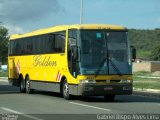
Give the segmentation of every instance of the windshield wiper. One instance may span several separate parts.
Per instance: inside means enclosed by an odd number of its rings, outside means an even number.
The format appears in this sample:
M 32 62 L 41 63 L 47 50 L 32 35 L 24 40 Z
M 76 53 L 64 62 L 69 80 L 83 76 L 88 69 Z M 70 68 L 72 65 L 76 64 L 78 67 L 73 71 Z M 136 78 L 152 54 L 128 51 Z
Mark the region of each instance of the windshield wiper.
M 109 59 L 106 57 L 101 63 L 95 75 L 96 78 L 98 74 L 99 76 L 99 73 L 101 69 L 106 61 L 108 59 L 114 69 L 118 74 L 119 75 L 121 76 L 122 74 L 118 68 L 113 61 Z M 109 68 L 109 63 L 108 66 Z M 108 68 L 108 70 L 109 70 L 109 69 Z M 108 71 L 108 73 L 109 73 L 109 72 Z
M 101 63 L 98 69 L 95 74 L 95 76 L 96 78 L 98 74 L 99 76 L 100 69 L 101 69 L 108 58 L 106 57 Z
M 118 74 L 119 75 L 121 76 L 122 74 L 118 68 L 115 64 L 111 59 L 108 59 L 112 66 Z M 109 67 L 109 66 L 108 65 L 108 67 Z

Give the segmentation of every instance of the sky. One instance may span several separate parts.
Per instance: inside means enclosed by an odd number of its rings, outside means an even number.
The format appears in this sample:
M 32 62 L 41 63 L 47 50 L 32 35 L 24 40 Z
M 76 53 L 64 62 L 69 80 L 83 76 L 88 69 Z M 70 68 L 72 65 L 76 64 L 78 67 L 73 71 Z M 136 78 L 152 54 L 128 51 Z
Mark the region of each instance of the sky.
M 49 27 L 54 26 L 61 25 L 80 24 L 80 0 L 0 0 L 0 24 L 8 28 L 10 34 L 23 33 L 35 30 Z M 82 23 L 87 24 L 111 24 L 120 25 L 124 26 L 128 28 L 143 29 L 151 29 L 160 28 L 160 0 L 83 0 L 83 19 Z

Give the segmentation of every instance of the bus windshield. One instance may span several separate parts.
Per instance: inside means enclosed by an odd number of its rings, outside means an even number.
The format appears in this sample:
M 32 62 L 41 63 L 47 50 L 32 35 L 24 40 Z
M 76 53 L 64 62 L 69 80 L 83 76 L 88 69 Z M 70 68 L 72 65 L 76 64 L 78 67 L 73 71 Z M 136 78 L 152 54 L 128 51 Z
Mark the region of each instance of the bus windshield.
M 129 43 L 126 31 L 116 31 L 96 30 L 81 30 L 80 33 L 80 44 L 81 48 L 80 57 L 81 59 L 79 64 L 80 68 L 80 74 L 104 74 L 131 74 L 131 63 Z

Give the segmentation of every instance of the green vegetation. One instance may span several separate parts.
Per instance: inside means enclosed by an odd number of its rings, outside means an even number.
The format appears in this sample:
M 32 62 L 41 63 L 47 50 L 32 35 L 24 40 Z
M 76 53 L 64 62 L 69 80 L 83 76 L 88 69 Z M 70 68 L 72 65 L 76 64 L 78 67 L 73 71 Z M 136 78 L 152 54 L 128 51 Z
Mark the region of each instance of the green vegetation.
M 137 56 L 138 58 L 149 59 L 151 58 L 151 51 L 146 51 L 140 50 L 137 52 Z
M 156 46 L 151 52 L 151 59 L 154 60 L 160 60 L 160 45 L 158 46 Z
M 0 72 L 0 77 L 8 77 L 8 71 L 2 71 L 4 72 Z
M 137 57 L 140 58 L 150 60 L 160 60 L 160 57 L 156 57 L 159 56 L 160 56 L 160 52 L 157 52 L 157 50 L 160 50 L 160 29 L 148 30 L 143 30 L 133 29 L 129 29 L 129 39 L 131 40 L 131 44 L 137 49 Z
M 141 78 L 135 77 L 134 78 L 133 84 L 134 88 L 147 89 L 160 89 L 160 79 L 156 78 L 158 79 L 145 78 Z
M 134 77 L 139 76 L 151 76 L 152 74 L 152 73 L 145 71 L 137 71 L 139 72 L 135 72 L 133 73 Z
M 141 72 L 137 72 L 133 73 L 133 84 L 134 88 L 147 89 L 160 89 L 160 78 L 147 78 L 148 77 L 153 77 L 152 73 L 144 71 L 139 71 Z M 143 78 L 137 77 L 140 76 L 146 76 L 146 78 Z
M 4 27 L 0 26 L 0 62 L 2 62 L 2 64 L 6 64 L 7 63 L 7 59 L 8 47 L 9 36 L 8 35 L 8 29 Z

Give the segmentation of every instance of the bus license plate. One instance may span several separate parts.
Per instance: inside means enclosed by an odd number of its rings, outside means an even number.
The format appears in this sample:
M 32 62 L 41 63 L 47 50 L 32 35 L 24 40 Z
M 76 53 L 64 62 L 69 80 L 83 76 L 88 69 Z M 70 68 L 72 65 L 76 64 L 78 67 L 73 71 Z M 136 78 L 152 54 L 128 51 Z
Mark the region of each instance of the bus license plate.
M 105 87 L 104 90 L 107 91 L 113 90 L 113 87 Z

